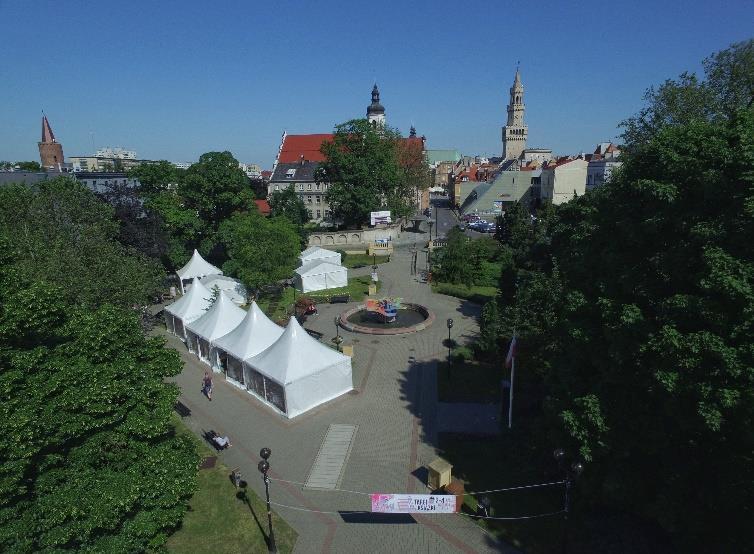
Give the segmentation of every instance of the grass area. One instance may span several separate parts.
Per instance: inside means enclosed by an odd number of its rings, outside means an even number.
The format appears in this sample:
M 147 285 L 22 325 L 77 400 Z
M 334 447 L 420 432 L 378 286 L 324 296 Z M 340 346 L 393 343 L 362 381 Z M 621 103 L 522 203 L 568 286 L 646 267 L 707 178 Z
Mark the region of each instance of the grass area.
M 389 256 L 371 256 L 367 254 L 346 254 L 342 256 L 342 265 L 349 268 L 358 268 L 368 266 L 377 265 L 389 262 Z
M 531 459 L 541 459 L 544 464 L 550 461 L 554 471 L 554 460 L 547 453 L 532 452 L 531 441 L 527 439 L 528 430 L 522 432 L 514 428 L 513 432 L 491 439 L 448 434 L 441 434 L 439 438 L 441 455 L 453 465 L 453 475 L 463 480 L 467 491 L 478 491 L 560 480 L 555 473 L 548 475 L 531 463 Z M 484 527 L 487 531 L 529 554 L 542 554 L 560 551 L 563 524 L 562 515 L 543 518 L 513 521 L 495 520 L 477 520 L 477 524 Z M 491 502 L 493 517 L 514 517 L 556 512 L 563 508 L 563 488 L 559 486 L 486 494 Z M 477 497 L 468 495 L 464 499 L 465 509 L 476 513 Z
M 496 367 L 490 364 L 473 361 L 454 361 L 449 368 L 447 361 L 439 363 L 437 373 L 439 401 L 444 402 L 468 402 L 489 403 L 500 402 L 501 386 L 500 382 L 503 377 L 500 367 Z
M 192 554 L 210 553 L 214 554 L 246 552 L 267 552 L 267 546 L 265 540 L 267 529 L 266 504 L 248 488 L 238 498 L 236 494 L 245 489 L 235 489 L 229 478 L 230 470 L 218 460 L 214 468 L 198 470 L 198 489 L 192 498 L 180 529 L 169 538 L 166 545 L 168 552 Z M 294 530 L 276 514 L 272 516 L 278 552 L 292 552 L 297 536 Z M 201 441 L 176 417 L 176 432 L 190 436 L 197 445 L 197 450 L 203 458 L 217 454 Z M 247 478 L 260 478 L 256 474 Z
M 364 297 L 368 294 L 368 288 L 371 283 L 371 277 L 367 275 L 363 276 L 350 278 L 346 287 L 342 287 L 306 293 L 296 292 L 296 298 L 300 298 L 304 296 L 314 299 L 315 301 L 324 303 L 329 301 L 332 296 L 349 294 L 352 301 L 362 301 Z M 263 295 L 256 301 L 260 308 L 272 321 L 277 321 L 289 313 L 294 301 L 294 294 L 293 289 L 289 287 L 282 289 L 281 293 Z M 377 282 L 377 290 L 379 291 L 381 286 L 381 282 Z
M 438 282 L 432 284 L 432 290 L 436 293 L 452 296 L 470 301 L 479 304 L 484 304 L 495 297 L 498 291 L 497 287 L 487 286 L 469 286 Z

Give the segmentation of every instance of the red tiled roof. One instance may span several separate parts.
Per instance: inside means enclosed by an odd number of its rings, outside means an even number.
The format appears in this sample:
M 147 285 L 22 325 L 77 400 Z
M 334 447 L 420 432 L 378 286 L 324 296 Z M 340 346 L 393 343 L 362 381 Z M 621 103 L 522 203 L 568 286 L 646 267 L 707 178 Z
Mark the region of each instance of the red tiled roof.
M 261 199 L 254 201 L 260 214 L 265 215 L 269 215 L 271 212 L 271 208 L 267 200 Z
M 292 163 L 300 161 L 302 155 L 306 161 L 320 162 L 326 160 L 320 151 L 321 146 L 323 142 L 333 140 L 333 134 L 310 134 L 306 135 L 286 135 L 283 145 L 278 158 L 278 163 Z
M 260 172 L 263 178 L 270 178 L 272 175 L 272 171 L 268 170 L 264 170 Z

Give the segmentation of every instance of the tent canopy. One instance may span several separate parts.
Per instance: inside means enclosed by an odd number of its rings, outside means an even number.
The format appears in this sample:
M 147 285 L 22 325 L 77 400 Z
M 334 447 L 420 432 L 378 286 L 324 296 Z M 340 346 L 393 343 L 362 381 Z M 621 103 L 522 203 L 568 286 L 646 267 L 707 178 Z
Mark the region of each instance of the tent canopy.
M 195 277 L 201 278 L 210 275 L 222 275 L 222 271 L 202 258 L 202 257 L 195 248 L 192 256 L 188 263 L 176 271 L 181 281 L 191 279 Z
M 347 268 L 327 262 L 319 261 L 313 261 L 295 270 L 296 275 L 295 280 L 297 288 L 306 292 L 335 288 L 347 286 L 348 282 Z
M 312 246 L 303 251 L 299 256 L 300 266 L 305 266 L 314 261 L 325 261 L 337 265 L 341 265 L 341 257 L 340 253 L 329 250 L 316 246 Z
M 226 293 L 233 302 L 238 305 L 246 304 L 247 298 L 247 293 L 246 289 L 241 282 L 230 277 L 218 274 L 214 274 L 203 277 L 201 281 L 210 291 L 215 287 Z
M 245 311 L 234 304 L 225 293 L 221 291 L 218 297 L 205 314 L 200 317 L 186 326 L 187 330 L 204 339 L 211 341 L 228 333 L 239 325 L 246 315 Z
M 284 329 L 271 321 L 253 301 L 242 322 L 233 330 L 217 339 L 213 344 L 216 348 L 220 348 L 236 358 L 242 360 L 257 355 L 266 349 L 282 335 Z
M 204 315 L 211 304 L 211 299 L 212 293 L 200 282 L 198 278 L 194 278 L 193 283 L 188 293 L 183 296 L 173 303 L 165 307 L 165 311 L 180 319 L 186 324 Z
M 259 354 L 246 360 L 247 364 L 266 376 L 283 385 L 287 385 L 321 372 L 329 367 L 347 362 L 350 367 L 350 358 L 322 344 L 308 334 L 301 326 L 296 319 L 292 317 L 281 336 L 268 348 Z

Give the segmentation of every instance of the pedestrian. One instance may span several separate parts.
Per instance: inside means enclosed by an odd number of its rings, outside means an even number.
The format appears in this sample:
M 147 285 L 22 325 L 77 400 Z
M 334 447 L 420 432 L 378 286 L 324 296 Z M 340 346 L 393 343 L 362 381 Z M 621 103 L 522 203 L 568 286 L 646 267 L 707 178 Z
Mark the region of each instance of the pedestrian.
M 205 371 L 203 382 L 203 392 L 211 402 L 212 389 L 213 387 L 212 377 L 209 371 Z

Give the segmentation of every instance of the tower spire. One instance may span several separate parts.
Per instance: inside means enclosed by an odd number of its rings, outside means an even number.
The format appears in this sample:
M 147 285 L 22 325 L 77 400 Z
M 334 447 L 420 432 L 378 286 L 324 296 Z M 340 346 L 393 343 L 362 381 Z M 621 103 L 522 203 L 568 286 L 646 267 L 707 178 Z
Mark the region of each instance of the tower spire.
M 53 143 L 57 142 L 48 120 L 46 116 L 43 111 L 42 128 L 42 138 L 41 143 Z
M 372 90 L 371 97 L 371 104 L 368 106 L 366 115 L 369 122 L 375 125 L 384 126 L 385 124 L 385 108 L 380 103 L 380 93 L 377 84 L 375 83 Z

